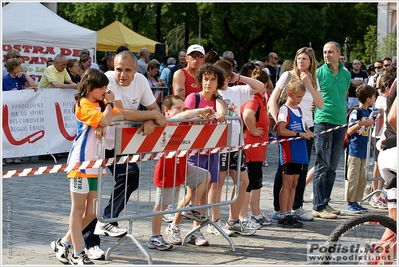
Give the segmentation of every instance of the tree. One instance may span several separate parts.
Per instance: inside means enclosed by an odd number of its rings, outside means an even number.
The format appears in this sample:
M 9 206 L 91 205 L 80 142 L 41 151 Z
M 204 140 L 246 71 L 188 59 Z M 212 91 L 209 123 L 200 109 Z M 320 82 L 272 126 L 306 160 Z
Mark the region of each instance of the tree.
M 377 58 L 377 27 L 374 25 L 369 25 L 367 28 L 367 32 L 364 37 L 365 51 L 365 56 L 368 60 L 363 62 L 367 62 L 372 65 Z
M 385 37 L 382 38 L 382 42 L 379 46 L 378 53 L 378 58 L 382 59 L 386 57 L 388 57 L 392 58 L 392 57 L 397 55 L 397 49 L 396 51 L 397 45 L 397 39 L 394 33 L 390 32 L 392 33 L 388 33 Z
M 178 51 L 198 42 L 199 30 L 199 16 L 201 16 L 201 43 L 206 51 L 213 50 L 222 53 L 227 50 L 233 51 L 239 66 L 250 60 L 259 59 L 272 51 L 278 53 L 280 59 L 293 59 L 296 51 L 300 48 L 311 44 L 315 51 L 317 59 L 322 60 L 322 46 L 331 39 L 343 45 L 347 38 L 346 49 L 348 61 L 352 57 L 350 52 L 354 51 L 356 57 L 363 57 L 365 49 L 364 40 L 369 25 L 376 25 L 377 19 L 377 3 L 291 3 L 265 2 L 244 3 L 200 2 L 196 3 L 182 2 L 163 3 L 111 2 L 103 2 L 83 3 L 85 2 L 58 3 L 59 15 L 76 24 L 94 30 L 98 30 L 117 20 L 133 30 L 147 37 L 167 44 L 169 48 L 169 55 L 177 55 Z

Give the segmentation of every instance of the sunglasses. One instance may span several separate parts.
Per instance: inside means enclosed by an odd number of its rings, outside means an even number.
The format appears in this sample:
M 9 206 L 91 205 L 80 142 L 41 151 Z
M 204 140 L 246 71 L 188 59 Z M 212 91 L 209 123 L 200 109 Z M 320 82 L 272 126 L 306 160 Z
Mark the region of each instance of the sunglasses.
M 16 55 L 15 58 L 21 58 L 21 56 L 20 55 Z
M 385 64 L 384 67 L 390 67 L 391 64 Z
M 381 69 L 383 67 L 381 66 L 374 66 L 375 69 Z
M 190 53 L 189 55 L 193 58 L 204 58 L 204 55 L 201 53 Z

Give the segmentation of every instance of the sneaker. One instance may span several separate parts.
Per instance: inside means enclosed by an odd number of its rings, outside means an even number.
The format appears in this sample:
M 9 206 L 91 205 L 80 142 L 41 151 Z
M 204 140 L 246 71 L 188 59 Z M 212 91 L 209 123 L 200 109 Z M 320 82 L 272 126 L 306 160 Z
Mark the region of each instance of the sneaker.
M 367 212 L 368 210 L 369 209 L 362 206 L 358 203 L 356 202 L 354 202 L 357 207 L 363 212 Z
M 73 265 L 93 265 L 94 263 L 87 257 L 85 253 L 82 253 L 77 256 L 73 255 L 71 255 L 70 262 Z
M 209 244 L 209 243 L 205 238 L 200 230 L 197 231 L 193 234 L 191 238 L 195 243 L 196 246 L 208 246 Z
M 279 220 L 280 218 L 280 211 L 274 211 L 273 216 L 272 214 L 272 219 L 275 220 Z
M 319 217 L 325 219 L 336 219 L 338 217 L 337 214 L 332 213 L 327 210 L 328 209 L 324 209 L 319 211 L 313 210 L 312 212 L 312 216 L 315 217 Z
M 168 214 L 164 214 L 163 217 L 163 221 L 167 222 L 168 223 L 174 222 L 173 221 L 175 215 L 174 213 L 170 213 Z
M 327 211 L 334 214 L 339 215 L 341 212 L 342 211 L 336 210 L 330 206 L 328 205 L 327 204 L 326 209 Z
M 266 215 L 262 212 L 260 213 L 261 217 L 260 219 L 257 219 L 256 216 L 251 216 L 252 221 L 253 220 L 262 226 L 267 226 L 272 224 L 272 220 Z
M 346 211 L 351 214 L 360 214 L 362 212 L 354 203 L 356 202 L 349 202 L 346 208 Z
M 248 229 L 252 229 L 257 230 L 261 228 L 262 226 L 262 225 L 251 218 L 254 216 L 248 216 L 248 217 L 242 220 L 242 224 L 248 228 Z
M 385 198 L 380 196 L 379 196 L 377 200 L 374 199 L 374 197 L 371 198 L 369 202 L 369 205 L 375 208 L 383 209 L 387 209 L 387 203 Z
M 51 242 L 50 245 L 52 249 L 55 253 L 57 259 L 61 262 L 68 265 L 70 256 L 71 250 L 71 246 L 67 246 L 61 242 L 61 239 L 57 239 L 57 240 Z
M 201 212 L 200 212 L 196 210 L 190 210 L 188 211 L 183 211 L 182 214 L 185 218 L 191 219 L 200 222 L 205 222 L 207 219 L 207 217 L 202 215 Z
M 6 161 L 5 162 L 8 164 L 14 163 L 14 159 L 12 158 L 8 158 L 4 160 Z
M 227 229 L 225 222 L 224 224 L 219 218 L 218 220 L 214 222 L 220 227 L 221 227 L 224 232 L 229 236 L 233 236 L 234 234 L 234 232 Z M 207 232 L 211 234 L 217 235 L 221 235 L 221 234 L 212 224 L 208 224 Z
M 121 228 L 120 226 L 116 226 L 110 223 L 103 223 L 99 221 L 98 221 L 95 228 L 94 234 L 97 235 L 102 235 L 114 237 L 118 237 L 123 236 L 127 234 L 127 229 Z
M 158 235 L 156 236 L 151 236 L 148 243 L 148 248 L 152 249 L 156 249 L 162 251 L 171 250 L 173 247 L 174 246 L 168 243 L 163 239 L 162 235 Z
M 263 167 L 268 167 L 269 166 L 269 162 L 268 162 L 267 158 L 263 161 L 262 166 Z
M 248 228 L 245 224 L 243 224 L 241 220 L 240 221 L 233 224 L 230 224 L 228 221 L 226 224 L 226 228 L 231 231 L 235 233 L 235 234 L 239 234 L 247 236 L 252 235 L 253 235 L 257 232 L 255 231 L 257 230 Z
M 96 260 L 104 260 L 105 258 L 105 254 L 103 250 L 98 246 L 97 245 L 93 247 L 90 247 L 88 250 L 86 247 L 85 251 L 89 259 Z
M 175 214 L 173 213 L 167 213 L 169 214 L 164 214 L 163 217 L 163 221 L 168 222 L 166 223 L 171 223 L 173 221 Z M 166 209 L 167 210 L 172 210 L 172 206 L 173 205 L 169 204 Z
M 294 219 L 292 215 L 288 215 L 288 216 L 283 217 L 279 219 L 277 224 L 279 227 L 286 228 L 299 228 L 303 226 L 303 223 L 300 222 L 295 219 Z
M 174 226 L 173 228 L 172 224 L 169 224 L 167 228 L 165 229 L 165 233 L 168 239 L 168 241 L 174 245 L 180 245 L 182 244 L 182 240 L 180 236 L 180 227 L 178 226 Z
M 315 218 L 306 211 L 306 210 L 301 207 L 297 209 L 292 211 L 293 218 L 294 218 L 301 221 L 313 221 L 314 219 Z
M 21 164 L 22 162 L 20 158 L 14 158 L 13 161 L 13 163 L 17 164 Z
M 381 195 L 378 200 L 381 204 L 379 208 L 382 209 L 388 209 L 387 205 L 387 201 L 385 197 L 381 197 Z

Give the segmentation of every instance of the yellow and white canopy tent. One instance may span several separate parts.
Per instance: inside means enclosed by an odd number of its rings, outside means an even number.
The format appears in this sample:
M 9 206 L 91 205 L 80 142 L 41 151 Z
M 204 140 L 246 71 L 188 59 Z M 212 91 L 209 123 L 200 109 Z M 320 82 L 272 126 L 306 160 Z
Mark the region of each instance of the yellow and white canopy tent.
M 139 52 L 141 48 L 145 47 L 149 49 L 151 53 L 155 53 L 155 47 L 158 42 L 150 39 L 133 31 L 118 21 L 115 21 L 109 25 L 97 31 L 97 51 L 109 51 L 115 52 L 119 46 L 124 45 L 128 47 L 130 51 L 135 52 Z

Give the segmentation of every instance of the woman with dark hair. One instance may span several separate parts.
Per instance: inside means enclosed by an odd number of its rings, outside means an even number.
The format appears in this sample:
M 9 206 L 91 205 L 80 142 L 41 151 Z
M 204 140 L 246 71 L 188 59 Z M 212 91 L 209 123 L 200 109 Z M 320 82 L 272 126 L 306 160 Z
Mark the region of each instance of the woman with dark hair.
M 209 63 L 213 64 L 217 62 L 216 61 L 220 60 L 220 57 L 216 51 L 208 51 L 205 55 L 205 63 Z
M 73 82 L 77 84 L 80 82 L 81 78 L 81 77 L 79 74 L 79 61 L 75 58 L 69 58 L 67 62 L 67 71 L 71 78 L 72 82 Z
M 160 64 L 158 60 L 154 59 L 150 61 L 147 66 L 147 71 L 144 75 L 147 79 L 150 87 L 164 86 L 166 85 L 165 81 L 160 81 L 159 78 L 159 72 Z
M 244 64 L 239 72 L 240 75 L 242 76 L 251 77 L 253 71 L 256 67 L 255 63 L 251 62 L 248 62 Z M 243 85 L 245 84 L 239 81 L 235 84 L 239 85 Z
M 85 71 L 90 68 L 92 64 L 92 60 L 90 56 L 86 54 L 82 54 L 79 61 L 80 71 L 79 75 L 82 76 Z

